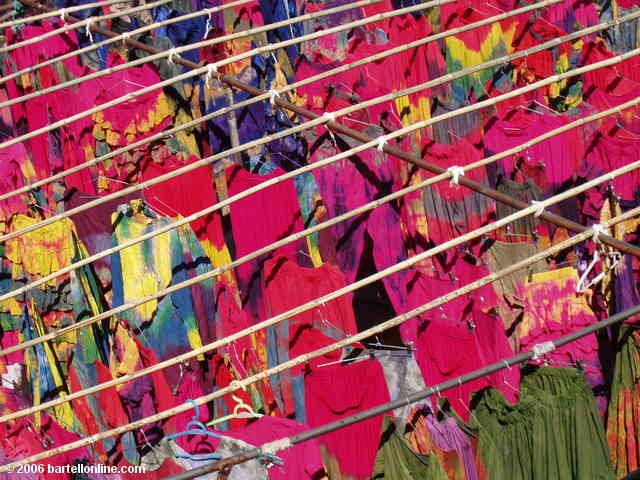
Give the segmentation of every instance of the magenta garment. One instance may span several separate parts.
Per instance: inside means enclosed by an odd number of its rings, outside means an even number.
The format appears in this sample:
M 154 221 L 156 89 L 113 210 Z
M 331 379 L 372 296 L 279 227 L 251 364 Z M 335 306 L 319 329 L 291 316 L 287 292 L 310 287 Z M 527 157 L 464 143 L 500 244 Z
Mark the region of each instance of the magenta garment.
M 547 185 L 541 185 L 539 177 L 533 178 L 543 192 L 552 192 L 558 187 L 571 178 L 579 167 L 582 161 L 584 149 L 579 133 L 574 129 L 546 140 L 531 147 L 515 156 L 510 156 L 496 162 L 506 178 L 512 179 L 518 162 L 522 162 L 528 170 L 535 169 L 540 170 L 540 174 L 546 178 Z M 531 112 L 526 113 L 518 112 L 507 119 L 487 123 L 491 127 L 486 131 L 485 140 L 488 155 L 499 153 L 522 144 L 533 138 L 569 123 L 569 119 L 563 116 L 547 114 L 541 115 Z
M 276 454 L 283 462 L 282 466 L 276 465 L 268 469 L 269 480 L 315 480 L 321 478 L 324 468 L 320 451 L 316 439 L 312 439 L 281 451 Z M 264 444 L 279 439 L 296 435 L 309 430 L 308 426 L 295 421 L 283 418 L 268 416 L 264 416 L 256 421 L 241 429 L 228 432 L 225 435 L 259 447 Z
M 621 132 L 617 135 L 608 135 L 598 131 L 592 138 L 585 156 L 584 164 L 589 170 L 586 175 L 587 179 L 591 179 L 634 162 L 640 158 L 640 142 L 636 139 L 627 138 L 625 132 Z M 635 200 L 635 193 L 640 185 L 640 173 L 637 169 L 619 176 L 613 180 L 614 193 L 622 200 Z
M 182 377 L 178 384 L 171 385 L 174 396 L 174 406 L 182 405 L 190 399 L 196 399 L 208 393 L 203 391 L 201 378 L 196 371 L 191 371 L 186 366 L 182 366 Z M 218 444 L 208 443 L 211 437 L 203 436 L 184 436 L 175 439 L 175 441 L 180 447 L 189 452 L 214 452 Z M 187 423 L 191 421 L 195 415 L 196 409 L 190 409 L 175 416 L 172 421 L 174 427 L 174 431 L 165 433 L 175 433 L 184 431 Z M 208 406 L 206 404 L 199 406 L 200 412 L 200 417 L 196 420 L 204 422 L 210 418 Z
M 23 144 L 21 143 L 0 150 L 0 192 L 5 193 L 18 189 L 35 180 L 34 178 L 30 178 L 29 172 L 31 165 L 27 152 Z M 0 201 L 0 231 L 3 231 L 11 217 L 15 214 L 27 214 L 29 211 L 28 201 L 29 193 L 18 195 Z
M 313 373 L 305 377 L 305 400 L 308 425 L 313 428 L 330 423 L 339 419 L 390 401 L 383 370 L 378 362 L 372 359 L 346 365 L 332 365 L 316 369 Z M 342 473 L 361 479 L 367 479 L 371 476 L 380 440 L 383 416 L 381 415 L 318 437 L 318 443 L 325 446 L 329 453 L 337 459 Z
M 431 321 L 419 336 L 417 348 L 419 353 L 415 356 L 428 386 L 435 385 L 470 372 L 487 365 L 512 356 L 513 352 L 506 337 L 501 319 L 493 315 L 489 315 L 475 311 L 461 319 L 442 318 Z M 516 393 L 519 386 L 519 369 L 514 368 L 503 370 L 451 389 L 443 393 L 460 416 L 467 421 L 469 417 L 469 403 L 473 393 L 486 387 L 492 386 L 502 391 L 509 402 L 516 402 Z M 452 352 L 460 352 L 460 355 L 452 355 Z M 467 321 L 473 322 L 473 327 Z
M 399 171 L 397 160 L 391 156 L 383 156 L 374 150 L 368 150 L 313 171 L 329 218 L 333 218 L 391 192 L 392 186 L 398 182 L 392 173 Z M 381 270 L 408 258 L 401 234 L 392 235 L 388 232 L 400 232 L 400 216 L 391 203 L 386 203 L 367 213 L 339 223 L 330 228 L 335 244 L 335 261 L 348 283 L 355 281 L 364 250 L 366 233 L 373 239 L 373 257 L 377 270 Z M 383 278 L 386 292 L 395 306 L 401 303 L 400 293 L 403 289 L 401 274 Z M 315 159 L 321 159 L 340 152 L 326 140 L 315 152 Z
M 466 295 L 457 297 L 444 304 L 402 324 L 400 330 L 404 342 L 413 342 L 416 348 L 415 357 L 427 385 L 434 385 L 469 372 L 486 365 L 512 356 L 513 352 L 508 342 L 502 321 L 498 316 L 486 313 L 497 305 L 497 297 L 489 284 Z M 412 272 L 407 283 L 407 307 L 412 309 L 448 293 L 488 274 L 486 267 L 472 265 L 457 257 L 446 274 L 437 269 L 431 278 L 418 272 Z M 447 391 L 442 395 L 450 400 L 453 407 L 460 416 L 467 419 L 471 393 L 491 385 L 502 391 L 509 401 L 515 401 L 515 390 L 519 384 L 519 370 L 514 368 L 490 375 Z M 452 351 L 465 352 L 465 355 L 451 355 Z
M 68 168 L 84 161 L 85 157 L 81 147 L 86 144 L 96 145 L 92 133 L 91 117 L 86 117 L 59 129 L 57 134 L 53 132 L 39 135 L 27 141 L 28 146 L 38 178 L 44 178 L 64 168 Z M 70 117 L 93 106 L 90 102 L 94 97 L 90 91 L 81 95 L 78 89 L 71 88 L 57 91 L 11 106 L 15 125 L 24 120 L 30 131 L 46 126 L 55 121 Z M 16 70 L 34 65 L 77 49 L 76 37 L 71 31 L 30 45 L 19 47 L 11 51 L 10 56 Z M 50 65 L 28 75 L 31 85 L 22 90 L 14 79 L 6 83 L 9 98 L 15 98 L 34 91 L 37 80 L 41 89 L 61 83 L 57 70 Z M 14 33 L 8 31 L 8 43 L 33 38 L 60 27 L 62 23 L 56 19 L 52 22 L 45 20 L 39 25 L 27 25 L 20 30 L 20 37 L 14 39 Z M 74 57 L 62 61 L 62 65 L 75 78 L 90 73 L 89 69 L 81 64 L 80 57 Z M 89 180 L 88 172 L 73 174 L 75 179 Z M 15 70 L 9 67 L 8 71 Z

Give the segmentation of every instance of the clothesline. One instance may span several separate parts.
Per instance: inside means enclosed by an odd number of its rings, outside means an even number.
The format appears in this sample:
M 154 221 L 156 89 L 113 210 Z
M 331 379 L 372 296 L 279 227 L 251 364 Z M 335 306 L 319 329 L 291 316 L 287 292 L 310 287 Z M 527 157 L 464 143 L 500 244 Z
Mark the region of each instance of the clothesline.
M 591 231 L 585 231 L 517 263 L 440 297 L 417 308 L 356 334 L 327 346 L 297 357 L 242 380 L 237 380 L 228 386 L 193 400 L 198 405 L 204 404 L 276 374 L 343 347 L 382 332 L 435 308 L 453 299 L 466 294 L 556 253 L 594 236 Z M 150 423 L 160 421 L 193 408 L 193 404 L 183 404 L 136 421 L 49 450 L 11 463 L 0 466 L 0 473 L 22 464 L 35 462 L 121 434 L 141 427 Z M 430 251 L 438 250 L 443 251 L 463 238 L 479 236 L 481 231 L 491 231 L 494 223 L 464 235 L 458 239 L 450 240 Z M 605 228 L 640 214 L 640 206 L 602 223 Z M 521 211 L 495 222 L 502 224 L 524 215 Z M 527 214 L 533 214 L 536 207 L 529 207 Z M 545 204 L 556 197 L 545 200 Z
M 538 356 L 540 345 L 535 345 L 532 349 L 483 367 L 476 370 L 417 392 L 404 395 L 400 398 L 346 417 L 322 426 L 311 429 L 302 433 L 270 442 L 244 454 L 221 459 L 212 463 L 177 474 L 166 477 L 162 480 L 189 480 L 212 472 L 224 470 L 232 466 L 257 458 L 265 453 L 273 454 L 290 447 L 318 437 L 325 434 L 339 430 L 353 424 L 426 399 L 434 395 L 439 397 L 441 393 L 477 379 L 490 375 L 506 368 L 510 368 L 534 359 Z M 640 304 L 630 308 L 570 334 L 565 335 L 552 341 L 551 345 L 544 345 L 545 350 L 551 348 L 556 349 L 594 333 L 622 322 L 631 317 L 640 313 Z
M 499 101 L 576 75 L 619 63 L 640 53 L 638 49 L 625 54 L 560 74 L 481 103 L 471 106 L 476 108 L 494 105 Z M 347 135 L 359 141 L 369 141 L 369 137 L 363 135 L 359 132 L 332 121 L 326 117 L 320 117 L 312 112 L 285 101 L 277 97 L 274 102 L 283 107 L 303 115 L 308 118 L 320 119 L 319 123 L 309 122 L 308 125 L 313 126 L 325 122 L 334 130 Z M 463 178 L 462 184 L 490 197 L 516 208 L 521 208 L 523 204 L 509 197 L 488 189 L 481 185 Z M 439 174 L 443 169 L 418 160 L 398 149 L 392 148 L 387 145 L 383 148 L 386 153 L 391 153 L 399 158 L 427 169 Z M 572 230 L 581 231 L 582 227 L 575 223 L 544 212 L 542 218 L 555 224 Z M 31 231 L 65 217 L 55 216 L 24 229 L 0 237 L 0 241 Z M 263 91 L 238 82 L 232 77 L 225 75 L 221 75 L 222 80 L 233 86 L 237 86 L 252 94 L 259 94 Z M 638 250 L 628 244 L 604 237 L 604 241 L 627 253 L 639 254 Z M 186 172 L 215 160 L 215 156 L 181 168 L 167 175 L 178 174 Z M 144 184 L 140 184 L 117 192 L 121 195 L 134 192 L 142 189 Z M 420 128 L 430 125 L 433 120 L 440 121 L 446 116 L 440 116 L 435 119 L 425 120 Z M 161 176 L 147 182 L 148 186 L 168 178 Z M 473 111 L 466 108 L 446 115 L 455 113 L 460 114 Z M 113 196 L 106 196 L 94 202 L 106 201 L 105 199 L 118 198 Z M 268 141 L 279 138 L 278 134 L 273 134 Z M 96 203 L 90 202 L 82 206 L 88 208 Z M 226 154 L 234 153 L 234 149 L 229 149 Z M 72 210 L 63 215 L 74 214 Z M 296 131 L 294 126 L 288 133 Z M 244 148 L 248 148 L 249 144 L 245 144 Z M 336 118 L 334 112 L 331 118 Z M 262 144 L 257 142 L 254 146 Z M 126 97 L 135 96 L 130 94 Z
M 107 6 L 122 3 L 122 0 L 105 0 L 96 2 L 51 11 L 46 13 L 29 16 L 14 20 L 0 23 L 0 28 L 11 27 L 23 24 L 54 17 L 59 17 L 65 14 Z M 0 11 L 5 10 L 10 10 L 14 8 L 13 5 L 7 5 L 3 7 L 0 7 Z
M 85 27 L 90 28 L 93 23 L 120 17 L 136 13 L 154 8 L 171 2 L 174 0 L 157 0 L 154 2 L 124 10 L 100 16 L 91 16 L 78 22 L 70 24 L 66 24 L 60 28 L 54 29 L 39 36 L 12 44 L 0 47 L 0 53 L 5 53 L 16 49 L 22 47 L 43 41 L 49 38 Z
M 378 146 L 402 135 L 470 111 L 474 111 L 497 102 L 556 81 L 547 79 L 462 109 L 460 109 L 420 122 L 373 141 L 369 146 L 363 145 L 316 163 L 304 166 L 251 188 L 237 195 L 175 222 L 70 265 L 27 285 L 0 296 L 0 301 L 15 297 L 64 274 L 75 270 L 91 262 L 191 222 L 229 205 L 233 202 L 246 197 L 256 192 L 299 175 L 330 164 L 371 147 Z M 319 124 L 319 118 L 271 135 L 198 161 L 169 173 L 124 189 L 29 226 L 29 227 L 0 236 L 0 242 L 8 240 L 89 209 L 104 202 L 112 200 L 161 182 L 228 156 Z M 399 91 L 345 108 L 331 113 L 336 117 L 341 116 L 433 86 L 433 80 L 424 84 Z M 593 69 L 599 64 L 594 64 L 585 68 Z M 561 75 L 575 74 L 575 70 Z M 494 199 L 501 201 L 499 197 L 492 195 Z M 482 188 L 486 191 L 486 187 L 476 184 Z
M 0 200 L 24 193 L 54 181 L 59 180 L 69 175 L 157 140 L 162 139 L 211 119 L 224 114 L 270 98 L 270 93 L 262 94 L 216 111 L 175 127 L 113 151 L 107 154 L 88 161 L 59 173 L 7 193 L 0 194 Z M 511 60 L 550 48 L 560 43 L 603 30 L 615 25 L 640 17 L 640 12 L 636 12 L 620 18 L 593 26 L 504 57 L 489 61 L 434 79 L 429 87 L 436 86 Z M 394 48 L 335 68 L 277 89 L 278 96 L 296 89 L 366 64 L 374 62 L 395 54 L 445 38 L 453 34 L 448 30 Z M 471 27 L 475 28 L 480 27 L 482 22 L 476 22 L 464 27 L 468 31 Z M 525 10 L 532 10 L 530 6 L 514 11 L 520 14 Z
M 291 19 L 225 35 L 180 47 L 160 51 L 155 49 L 153 54 L 142 58 L 127 62 L 80 77 L 25 95 L 0 103 L 0 108 L 12 105 L 85 82 L 136 66 L 165 58 L 176 57 L 173 61 L 184 65 L 185 61 L 179 62 L 181 53 L 192 50 L 242 38 L 269 31 L 276 28 L 308 20 L 319 18 L 366 5 L 380 2 L 382 0 L 362 0 L 357 2 L 298 16 Z M 319 38 L 331 34 L 405 14 L 419 11 L 443 4 L 454 2 L 456 0 L 430 0 L 430 1 L 402 9 L 383 13 L 298 37 L 264 46 L 257 47 L 215 63 L 218 68 L 263 53 L 269 52 Z M 196 69 L 192 71 L 168 79 L 156 84 L 156 88 L 169 85 L 208 72 L 204 66 L 190 62 L 186 65 Z M 130 44 L 147 46 L 131 39 L 128 34 L 120 35 L 123 40 Z M 97 32 L 102 33 L 104 29 L 92 26 Z M 124 95 L 119 103 L 127 101 Z M 4 148 L 2 143 L 0 149 Z
M 155 29 L 201 16 L 208 15 L 256 1 L 254 0 L 237 0 L 237 1 L 187 14 L 182 15 L 159 22 L 155 22 L 151 24 L 129 31 L 123 34 L 116 35 L 100 42 L 94 42 L 87 46 L 31 66 L 25 68 L 0 78 L 0 85 L 14 78 L 17 78 L 24 74 L 34 72 L 41 68 L 55 63 L 64 60 L 93 51 L 113 43 L 124 41 L 133 36 L 152 31 Z M 95 26 L 90 26 L 91 31 L 97 30 Z M 71 16 L 70 21 L 80 21 Z
M 153 370 L 149 370 L 145 369 L 133 373 L 131 377 L 123 377 L 125 380 L 121 383 L 126 383 L 129 381 L 133 380 L 134 378 L 138 378 L 149 373 Z M 444 172 L 446 173 L 442 173 L 438 176 L 442 178 L 437 179 L 440 180 L 451 177 L 454 174 L 451 172 Z M 623 106 L 621 106 L 615 109 L 611 109 L 610 108 L 611 112 L 609 115 L 617 114 L 615 113 L 620 113 L 624 110 Z M 463 171 L 467 171 L 471 168 L 474 168 L 478 166 L 481 162 L 485 162 L 489 159 L 485 159 L 481 161 L 467 167 L 467 168 L 463 169 Z M 83 394 L 80 396 L 85 396 L 91 393 L 91 392 L 87 391 L 90 389 L 86 389 L 78 392 L 74 392 L 74 394 L 79 394 L 77 395 Z M 164 365 L 161 367 L 159 366 L 163 364 L 161 364 L 156 365 L 150 368 L 154 368 L 156 369 L 152 371 L 157 371 L 170 365 L 168 364 Z M 236 262 L 240 262 L 244 260 L 245 261 L 247 261 L 248 257 L 255 254 L 256 254 L 257 257 L 257 252 L 252 252 L 252 254 L 246 256 L 240 259 L 236 260 Z M 104 388 L 108 388 L 105 386 L 108 384 L 100 384 L 90 388 L 97 388 L 99 389 L 95 391 L 99 391 Z M 393 198 L 400 198 L 402 195 L 407 193 L 406 191 L 402 194 L 399 193 L 401 192 L 395 192 L 391 195 L 397 195 Z M 372 202 L 367 205 L 374 205 L 370 208 L 375 208 L 375 205 L 379 205 L 381 201 L 375 201 L 377 202 Z M 174 364 L 179 363 L 175 360 L 179 357 L 176 357 L 165 362 L 172 362 L 171 364 L 176 365 Z M 196 351 L 195 350 L 190 352 L 186 355 L 190 355 L 189 359 L 190 358 L 194 358 L 197 354 L 192 354 Z M 591 232 L 588 231 L 583 233 L 586 235 L 593 235 L 596 233 L 595 230 Z M 347 218 L 351 218 L 351 216 L 355 215 L 354 211 L 351 211 L 344 215 L 350 215 L 350 217 L 345 217 Z M 226 344 L 230 343 L 233 340 L 229 340 L 229 337 L 225 338 L 220 341 L 224 341 L 228 342 Z M 635 105 L 638 103 L 638 100 L 634 100 L 633 102 L 627 102 L 628 103 L 623 105 L 626 105 L 632 103 Z M 303 233 L 305 232 L 299 232 L 299 233 L 295 235 L 299 235 L 298 238 L 303 238 Z M 235 267 L 230 264 L 231 265 L 226 265 L 222 268 L 230 267 L 228 269 L 234 268 Z M 351 338 L 347 339 L 344 340 L 350 342 L 355 341 Z M 429 182 L 429 180 L 433 180 L 434 179 L 430 179 L 424 182 L 424 186 L 427 186 L 427 182 Z M 206 348 L 208 347 L 212 349 L 212 347 L 210 346 L 214 344 L 210 344 L 202 348 Z M 230 108 L 227 110 L 224 111 L 231 111 L 235 110 L 235 106 L 234 108 Z M 635 163 L 627 166 L 624 168 L 630 168 L 636 163 L 634 162 Z M 264 95 L 264 99 L 269 98 L 269 94 L 265 94 L 267 95 Z M 283 240 L 288 240 L 292 241 L 292 237 L 286 237 L 288 238 Z M 240 381 L 240 385 L 244 385 L 245 380 Z M 444 297 L 440 297 L 446 301 L 447 296 L 442 296 Z M 24 416 L 28 415 L 30 413 L 24 413 L 24 415 L 20 415 L 21 417 Z M 305 230 L 307 236 L 309 233 L 310 228 L 309 230 Z M 217 207 L 222 208 L 218 205 L 222 205 L 222 201 L 221 204 L 218 204 L 213 207 L 219 206 Z M 636 210 L 633 214 L 634 216 L 638 214 Z M 335 217 L 337 218 L 331 219 L 334 221 L 340 217 Z M 96 437 L 94 436 L 95 437 L 90 437 L 92 438 L 94 442 Z M 596 115 L 601 115 L 605 112 L 599 112 L 601 113 Z M 41 410 L 49 407 L 44 407 L 39 410 Z M 314 355 L 314 351 L 309 354 Z M 605 116 L 601 116 L 600 118 L 605 118 Z M 585 188 L 590 188 L 594 185 L 590 186 Z M 541 206 L 547 206 L 546 202 L 545 204 Z M 631 214 L 633 212 L 629 212 L 627 215 Z M 382 139 L 386 139 L 386 137 L 382 137 Z M 227 151 L 226 153 L 225 151 L 225 155 L 228 155 Z M 465 180 L 463 176 L 461 180 Z M 560 39 L 555 39 L 556 42 Z M 631 105 L 625 108 L 630 108 Z M 583 122 L 584 119 L 579 120 Z M 315 230 L 319 232 L 320 229 Z M 179 288 L 183 288 L 186 286 L 183 286 Z M 236 265 L 240 264 L 241 263 L 236 263 Z M 61 403 L 65 403 L 64 400 L 63 402 L 59 402 Z M 68 445 L 67 446 L 63 445 L 63 447 L 67 447 Z M 228 203 L 224 205 L 229 205 L 229 203 Z M 113 314 L 113 310 L 111 314 L 112 316 Z M 69 399 L 65 399 L 66 402 Z M 1 418 L 0 421 L 4 421 Z M 634 168 L 638 168 L 639 167 L 632 167 Z M 245 332 L 249 330 L 248 328 Z M 616 23 L 614 22 L 609 22 L 612 23 Z M 221 272 L 217 273 L 219 275 L 220 273 Z M 0 352 L 1 355 L 3 353 L 1 352 Z M 367 147 L 365 148 L 369 148 L 371 147 Z M 384 150 L 386 151 L 386 147 Z M 385 197 L 385 199 L 387 198 L 389 197 Z M 364 207 L 360 207 L 358 208 L 362 208 Z M 500 228 L 499 226 L 496 228 Z M 548 255 L 548 253 L 544 255 Z M 274 319 L 270 319 L 268 320 L 272 320 Z M 362 332 L 363 334 L 366 332 Z M 299 357 L 297 358 L 301 358 L 303 357 Z M 134 429 L 136 428 L 138 427 L 134 427 Z M 251 100 L 255 100 L 255 97 L 254 99 Z M 277 102 L 274 103 L 278 104 Z M 165 133 L 166 135 L 166 132 L 162 132 Z M 323 228 L 326 228 L 326 224 L 325 227 Z M 255 258 L 255 255 L 254 257 L 251 258 Z M 131 430 L 129 429 L 130 430 L 125 430 L 127 431 Z M 328 112 L 331 113 L 333 112 Z M 526 142 L 529 143 L 531 142 Z M 434 182 L 436 181 L 435 179 Z M 413 185 L 412 188 L 414 187 Z M 419 188 L 421 187 L 416 187 Z M 523 217 L 518 217 L 521 218 Z M 276 244 L 271 244 L 274 245 Z M 449 248 L 451 247 L 446 247 Z M 490 277 L 485 277 L 488 278 Z M 285 312 L 288 313 L 290 312 Z M 241 333 L 243 332 L 238 332 Z M 141 373 L 144 372 L 146 373 Z M 64 450 L 67 451 L 69 450 Z
M 451 176 L 451 172 L 445 172 L 417 184 L 398 191 L 339 216 L 294 234 L 215 269 L 169 287 L 154 294 L 108 311 L 59 330 L 0 351 L 0 357 L 56 338 L 132 308 L 139 306 L 147 302 L 220 275 L 252 259 L 299 239 L 329 227 L 339 222 L 370 210 L 381 204 L 403 196 L 417 188 L 426 187 Z M 521 152 L 537 144 L 590 122 L 596 121 L 634 106 L 640 104 L 640 97 L 634 100 L 613 108 L 583 118 L 562 126 L 530 140 L 520 145 L 470 164 L 463 168 L 465 172 L 480 167 Z M 197 350 L 195 354 L 187 353 L 184 359 L 204 353 Z M 247 335 L 255 330 L 246 330 Z M 221 346 L 216 344 L 215 348 Z
M 250 333 L 302 313 L 385 277 L 398 272 L 456 246 L 482 236 L 525 216 L 538 213 L 538 209 L 548 207 L 605 182 L 621 174 L 640 168 L 640 160 L 609 173 L 528 207 L 453 239 L 449 240 L 419 254 L 333 292 L 282 313 L 241 332 L 231 335 L 200 348 L 145 369 L 145 374 L 182 362 L 185 355 L 195 356 L 230 343 L 240 334 L 246 332 Z M 135 374 L 129 374 L 77 392 L 71 393 L 38 405 L 0 417 L 0 423 L 69 402 L 73 400 L 132 380 Z M 368 337 L 361 332 L 342 341 L 347 345 Z M 582 234 L 593 237 L 600 241 L 603 233 L 592 229 L 585 229 Z M 640 212 L 640 206 L 624 214 L 621 218 L 628 218 Z M 166 296 L 170 287 L 163 292 Z M 281 368 L 286 362 L 274 368 Z M 208 401 L 218 397 L 210 397 Z M 580 235 L 572 238 L 582 238 Z M 370 329 L 365 332 L 372 333 Z

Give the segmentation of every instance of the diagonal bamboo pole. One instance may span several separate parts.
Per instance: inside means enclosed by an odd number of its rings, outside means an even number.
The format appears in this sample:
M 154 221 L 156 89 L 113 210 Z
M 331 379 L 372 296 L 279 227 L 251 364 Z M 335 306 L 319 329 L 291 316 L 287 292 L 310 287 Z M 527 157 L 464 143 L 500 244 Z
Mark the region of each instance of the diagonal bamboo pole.
M 155 2 L 105 15 L 88 17 L 89 18 L 70 24 L 66 24 L 62 27 L 50 31 L 41 35 L 5 46 L 0 48 L 0 53 L 8 52 L 13 50 L 40 42 L 52 37 L 63 34 L 85 27 L 90 27 L 96 22 L 107 20 L 141 12 L 147 10 L 172 2 L 174 0 L 157 0 Z

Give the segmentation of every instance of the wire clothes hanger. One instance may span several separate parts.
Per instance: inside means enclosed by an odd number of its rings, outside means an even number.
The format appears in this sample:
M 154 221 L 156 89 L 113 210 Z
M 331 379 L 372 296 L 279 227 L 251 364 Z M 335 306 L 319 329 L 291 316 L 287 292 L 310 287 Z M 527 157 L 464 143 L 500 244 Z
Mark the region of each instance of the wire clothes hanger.
M 167 440 L 173 440 L 180 437 L 195 435 L 204 435 L 219 439 L 223 438 L 222 436 L 207 429 L 207 428 L 203 423 L 198 420 L 200 413 L 199 405 L 193 400 L 190 399 L 186 401 L 195 407 L 196 412 L 191 421 L 187 423 L 184 431 L 166 436 Z M 217 460 L 223 457 L 219 455 L 213 454 L 176 454 L 175 457 L 197 461 Z
M 251 406 L 247 404 L 239 397 L 235 395 L 231 395 L 232 397 L 237 403 L 234 408 L 233 413 L 219 418 L 214 419 L 206 424 L 207 426 L 211 426 L 222 423 L 228 420 L 238 418 L 261 418 L 263 415 L 255 412 Z

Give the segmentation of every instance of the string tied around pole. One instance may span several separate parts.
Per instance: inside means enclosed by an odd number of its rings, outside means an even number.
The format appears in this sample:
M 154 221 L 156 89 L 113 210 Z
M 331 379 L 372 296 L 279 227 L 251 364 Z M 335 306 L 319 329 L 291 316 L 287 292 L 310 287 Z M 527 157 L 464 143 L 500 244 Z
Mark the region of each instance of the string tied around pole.
M 599 243 L 600 239 L 600 235 L 605 234 L 606 232 L 606 227 L 601 224 L 597 223 L 592 225 L 591 229 L 593 233 L 592 236 L 592 240 L 595 242 Z
M 66 8 L 62 8 L 60 12 L 60 18 L 62 22 L 66 24 L 67 23 L 68 13 L 67 9 Z
M 131 32 L 127 31 L 121 34 L 122 40 L 124 46 L 131 37 Z
M 293 446 L 289 437 L 279 439 L 265 444 L 260 448 L 261 452 L 268 455 L 274 455 L 280 451 L 287 449 Z
M 387 139 L 383 136 L 378 138 L 377 149 L 378 151 L 382 153 L 384 150 L 385 145 L 389 144 L 388 143 Z
M 460 177 L 465 175 L 465 171 L 463 167 L 459 166 L 452 166 L 446 169 L 451 174 L 451 178 L 450 183 L 454 185 L 459 185 L 459 181 Z
M 207 72 L 205 78 L 205 83 L 208 88 L 212 87 L 211 86 L 211 82 L 214 74 L 218 75 L 218 71 L 217 64 L 213 63 L 207 65 Z
M 541 343 L 535 344 L 532 349 L 533 354 L 532 359 L 535 360 L 542 356 L 552 352 L 556 350 L 555 344 L 551 341 L 547 341 Z
M 328 112 L 328 111 L 323 114 L 323 118 L 324 118 L 328 121 L 334 122 L 336 121 L 336 117 L 334 113 L 332 112 Z
M 536 218 L 541 216 L 544 212 L 545 208 L 544 202 L 540 201 L 532 200 L 531 203 L 532 206 L 536 207 L 536 209 L 534 213 L 534 215 Z
M 280 93 L 276 90 L 272 88 L 268 92 L 270 99 L 270 103 L 272 106 L 276 104 L 275 103 L 276 99 L 280 97 Z
M 175 64 L 174 58 L 177 57 L 179 58 L 179 55 L 176 48 L 174 47 L 168 51 L 168 62 L 172 64 Z

